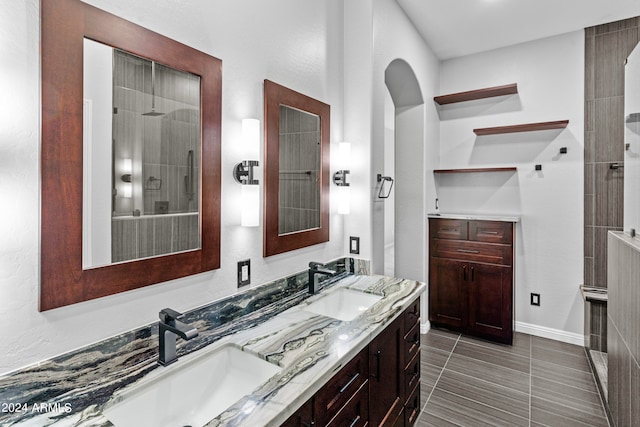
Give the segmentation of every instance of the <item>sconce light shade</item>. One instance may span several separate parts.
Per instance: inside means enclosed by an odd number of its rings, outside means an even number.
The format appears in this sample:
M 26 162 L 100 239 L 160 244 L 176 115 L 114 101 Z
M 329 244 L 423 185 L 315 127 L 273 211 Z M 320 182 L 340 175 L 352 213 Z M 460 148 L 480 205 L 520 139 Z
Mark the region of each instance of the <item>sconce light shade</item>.
M 241 209 L 241 226 L 246 227 L 255 227 L 259 226 L 259 205 L 260 189 L 258 185 L 243 185 L 241 189 L 242 208 Z

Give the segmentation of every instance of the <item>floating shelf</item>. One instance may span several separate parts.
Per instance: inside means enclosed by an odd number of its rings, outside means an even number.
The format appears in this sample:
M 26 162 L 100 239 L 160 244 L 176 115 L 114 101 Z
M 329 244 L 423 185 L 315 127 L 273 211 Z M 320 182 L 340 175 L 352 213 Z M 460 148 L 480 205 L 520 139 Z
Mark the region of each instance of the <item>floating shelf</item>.
M 517 171 L 517 167 L 502 167 L 498 168 L 476 168 L 454 169 L 437 169 L 432 172 L 439 174 L 460 173 L 466 173 L 489 172 L 513 172 Z
M 517 83 L 486 88 L 463 92 L 438 96 L 434 97 L 434 101 L 440 105 L 462 102 L 506 95 L 517 94 Z
M 500 134 L 509 133 L 523 132 L 558 129 L 566 128 L 570 120 L 562 120 L 560 121 L 555 121 L 534 123 L 515 125 L 486 128 L 480 128 L 474 129 L 474 133 L 479 136 Z

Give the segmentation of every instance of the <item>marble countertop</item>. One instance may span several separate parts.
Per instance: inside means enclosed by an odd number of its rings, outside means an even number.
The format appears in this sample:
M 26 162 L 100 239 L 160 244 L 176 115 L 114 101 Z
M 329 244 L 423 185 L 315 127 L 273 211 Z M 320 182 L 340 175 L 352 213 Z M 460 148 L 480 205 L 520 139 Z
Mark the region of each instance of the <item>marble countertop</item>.
M 487 214 L 465 213 L 445 213 L 442 212 L 438 213 L 429 213 L 428 218 L 460 219 L 471 220 L 481 220 L 496 221 L 511 222 L 516 223 L 521 221 L 521 217 L 517 215 L 499 214 Z
M 209 427 L 220 426 L 278 426 L 312 396 L 343 366 L 425 291 L 426 285 L 420 282 L 373 275 L 347 275 L 318 294 L 298 296 L 294 304 L 282 311 L 269 315 L 251 316 L 251 321 L 230 322 L 226 327 L 228 333 L 221 334 L 205 347 L 207 351 L 230 343 L 281 367 L 281 371 L 205 425 Z M 61 407 L 56 417 L 50 414 L 34 415 L 2 425 L 13 426 L 52 426 L 59 427 L 76 426 L 87 427 L 92 426 L 109 427 L 114 425 L 102 414 L 102 410 L 118 400 L 118 396 L 154 376 L 162 375 L 162 369 L 178 369 L 180 361 L 166 368 L 152 366 L 153 361 L 146 360 L 130 372 L 117 373 L 135 379 L 127 382 L 96 404 L 87 405 L 84 410 L 65 413 L 65 406 Z M 342 321 L 304 311 L 306 306 L 326 294 L 344 287 L 382 296 L 382 299 L 352 321 Z M 75 393 L 78 399 L 90 400 L 91 388 L 74 389 L 70 383 L 65 405 L 73 405 Z M 181 357 L 185 363 L 201 349 Z M 103 377 L 100 382 L 117 382 L 115 378 Z M 135 357 L 135 345 L 127 351 L 132 353 L 128 357 Z

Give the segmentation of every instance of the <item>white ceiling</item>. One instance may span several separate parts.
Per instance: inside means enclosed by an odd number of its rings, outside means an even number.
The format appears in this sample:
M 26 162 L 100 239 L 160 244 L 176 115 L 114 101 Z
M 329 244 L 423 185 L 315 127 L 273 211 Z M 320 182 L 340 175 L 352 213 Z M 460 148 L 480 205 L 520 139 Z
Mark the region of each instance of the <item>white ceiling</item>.
M 640 0 L 396 0 L 437 56 L 443 60 L 574 31 L 600 24 L 607 23 L 640 15 Z

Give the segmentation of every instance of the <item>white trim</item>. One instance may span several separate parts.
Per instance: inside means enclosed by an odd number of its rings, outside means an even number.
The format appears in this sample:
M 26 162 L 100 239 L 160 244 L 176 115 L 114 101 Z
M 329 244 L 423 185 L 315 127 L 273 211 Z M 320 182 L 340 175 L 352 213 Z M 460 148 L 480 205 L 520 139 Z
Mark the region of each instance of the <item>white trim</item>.
M 516 321 L 515 324 L 515 331 L 541 337 L 585 347 L 585 339 L 583 334 L 573 333 L 561 330 L 527 323 Z
M 428 333 L 431 328 L 430 326 L 430 322 L 428 321 L 424 322 L 426 323 L 421 323 L 420 326 L 420 332 L 421 334 L 425 334 Z

